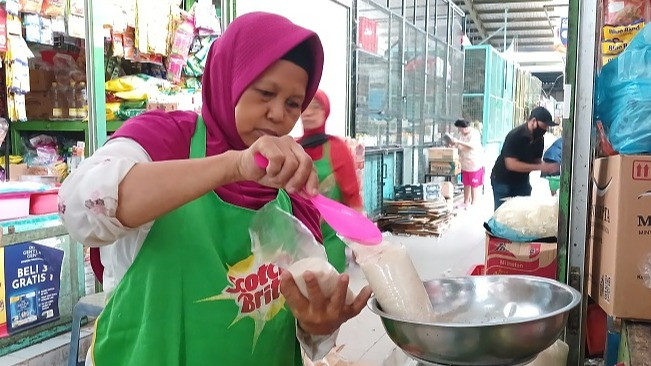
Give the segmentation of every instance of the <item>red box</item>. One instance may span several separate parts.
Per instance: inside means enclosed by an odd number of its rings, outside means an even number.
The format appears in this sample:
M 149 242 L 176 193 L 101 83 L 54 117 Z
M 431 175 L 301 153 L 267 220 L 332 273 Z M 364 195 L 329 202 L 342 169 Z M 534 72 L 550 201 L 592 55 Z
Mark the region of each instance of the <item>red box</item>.
M 30 215 L 41 215 L 54 213 L 58 212 L 58 189 L 54 189 L 48 191 L 36 193 L 31 194 L 30 201 L 30 206 L 29 211 Z
M 518 275 L 530 275 L 548 278 L 552 279 L 556 279 L 557 265 L 557 244 L 553 243 L 531 242 L 519 243 L 496 237 L 486 233 L 486 248 L 485 275 L 509 274 Z
M 359 17 L 358 26 L 358 33 L 359 47 L 364 50 L 373 53 L 377 53 L 378 49 L 377 22 L 371 19 L 364 17 Z
M 469 276 L 480 276 L 484 275 L 484 270 L 485 266 L 483 265 L 473 265 L 469 270 L 467 274 Z

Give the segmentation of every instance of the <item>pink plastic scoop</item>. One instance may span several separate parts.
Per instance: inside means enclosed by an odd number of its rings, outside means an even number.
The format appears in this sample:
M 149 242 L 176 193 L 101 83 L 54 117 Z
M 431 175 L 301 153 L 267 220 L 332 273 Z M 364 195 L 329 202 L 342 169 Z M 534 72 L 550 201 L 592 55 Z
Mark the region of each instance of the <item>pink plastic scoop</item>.
M 382 243 L 382 235 L 378 227 L 371 221 L 362 214 L 340 203 L 319 194 L 319 195 L 309 198 L 320 213 L 324 220 L 340 235 L 345 238 L 364 245 L 376 245 Z M 254 158 L 257 166 L 265 170 L 269 162 L 265 157 L 260 154 L 256 154 Z

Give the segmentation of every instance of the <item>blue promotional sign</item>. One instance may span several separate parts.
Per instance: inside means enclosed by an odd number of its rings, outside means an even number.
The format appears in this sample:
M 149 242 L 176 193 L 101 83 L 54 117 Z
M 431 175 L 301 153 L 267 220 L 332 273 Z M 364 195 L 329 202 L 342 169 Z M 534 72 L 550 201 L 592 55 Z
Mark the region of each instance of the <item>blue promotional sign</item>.
M 568 46 L 568 19 L 569 18 L 565 17 L 561 19 L 560 34 L 561 43 L 566 47 Z
M 30 242 L 4 247 L 4 265 L 5 297 L 7 324 L 7 330 L 10 335 L 18 331 L 35 326 L 57 319 L 59 315 L 58 303 L 60 288 L 60 275 L 64 254 L 62 250 Z

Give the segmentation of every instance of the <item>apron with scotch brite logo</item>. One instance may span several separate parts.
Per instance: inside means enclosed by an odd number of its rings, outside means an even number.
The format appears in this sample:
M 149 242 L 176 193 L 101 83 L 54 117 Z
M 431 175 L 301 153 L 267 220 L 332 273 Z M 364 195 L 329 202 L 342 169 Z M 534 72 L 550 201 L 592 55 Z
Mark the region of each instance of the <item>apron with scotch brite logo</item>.
M 300 347 L 295 334 L 295 321 L 280 292 L 280 270 L 275 265 L 261 262 L 252 255 L 248 228 L 255 211 L 228 204 L 211 191 L 203 196 L 157 219 L 130 268 L 113 293 L 105 309 L 97 320 L 90 356 L 95 366 L 153 365 L 157 366 L 246 365 L 290 366 L 302 365 Z M 203 120 L 199 117 L 191 145 L 190 158 L 205 157 L 206 132 Z M 291 213 L 291 200 L 282 189 L 273 203 L 285 210 Z

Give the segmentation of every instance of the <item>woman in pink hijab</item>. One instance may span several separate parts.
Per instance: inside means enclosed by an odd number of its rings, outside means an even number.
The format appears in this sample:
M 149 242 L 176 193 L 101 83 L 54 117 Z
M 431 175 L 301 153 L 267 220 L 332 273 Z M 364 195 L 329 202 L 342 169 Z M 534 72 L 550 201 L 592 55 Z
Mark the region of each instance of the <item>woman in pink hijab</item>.
M 326 125 L 330 112 L 330 102 L 328 97 L 322 90 L 318 90 L 307 109 L 303 112 L 301 119 L 303 124 L 304 134 L 298 141 L 314 161 L 319 181 L 319 190 L 324 196 L 344 204 L 361 212 L 363 207 L 359 184 L 352 155 L 345 141 L 336 137 L 326 134 Z M 342 274 L 346 269 L 346 263 L 345 244 L 328 224 L 324 222 L 321 225 L 324 245 L 330 263 Z
M 201 116 L 191 112 L 151 112 L 129 120 L 111 139 L 67 179 L 60 192 L 60 214 L 73 239 L 100 250 L 107 304 L 97 321 L 87 365 L 302 365 L 299 343 L 310 357 L 319 358 L 331 349 L 339 326 L 360 312 L 371 294 L 366 287 L 349 306 L 345 302 L 349 277 L 342 275 L 331 298 L 323 295 L 313 273 L 304 275 L 310 296 L 303 296 L 289 273 L 252 255 L 248 228 L 255 211 L 270 203 L 296 216 L 321 241 L 318 212 L 298 192 L 305 188 L 309 195 L 317 194 L 318 181 L 310 156 L 288 135 L 318 88 L 323 64 L 323 51 L 318 35 L 279 16 L 256 12 L 237 18 L 211 48 L 202 82 L 203 106 Z M 255 166 L 253 157 L 259 152 L 270 161 L 266 171 Z

